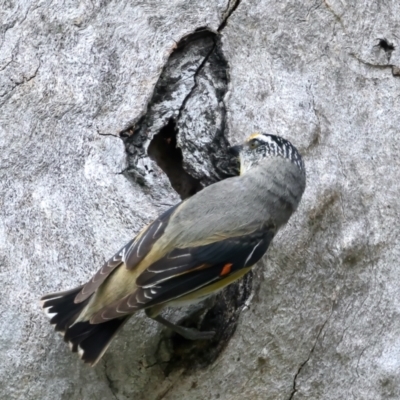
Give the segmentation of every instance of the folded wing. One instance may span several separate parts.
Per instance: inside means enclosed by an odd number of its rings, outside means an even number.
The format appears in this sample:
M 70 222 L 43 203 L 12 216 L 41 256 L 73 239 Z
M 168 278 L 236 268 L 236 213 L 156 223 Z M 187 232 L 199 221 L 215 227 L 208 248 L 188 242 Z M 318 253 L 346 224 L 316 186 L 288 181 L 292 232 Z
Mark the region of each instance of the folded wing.
M 222 288 L 225 280 L 229 280 L 240 271 L 248 268 L 255 264 L 264 254 L 273 238 L 275 233 L 274 227 L 264 226 L 255 229 L 247 234 L 236 237 L 223 239 L 203 246 L 189 247 L 181 249 L 176 248 L 152 264 L 138 276 L 136 281 L 137 289 L 131 294 L 105 307 L 94 315 L 91 319 L 91 323 L 99 323 L 126 315 L 141 309 L 147 308 L 170 301 L 196 291 L 201 290 L 209 286 L 214 288 L 220 282 Z

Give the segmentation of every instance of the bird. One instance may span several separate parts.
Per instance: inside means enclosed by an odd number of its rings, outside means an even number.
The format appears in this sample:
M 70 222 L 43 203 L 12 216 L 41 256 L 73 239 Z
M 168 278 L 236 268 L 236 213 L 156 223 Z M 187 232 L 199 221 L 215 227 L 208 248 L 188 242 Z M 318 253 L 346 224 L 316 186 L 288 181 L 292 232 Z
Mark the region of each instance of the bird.
M 82 360 L 91 366 L 95 366 L 107 349 L 116 334 L 133 314 L 143 309 L 149 317 L 189 340 L 206 340 L 214 337 L 215 331 L 202 331 L 173 324 L 160 314 L 165 307 L 176 307 L 202 301 L 245 275 L 263 257 L 277 231 L 286 224 L 298 206 L 306 186 L 306 174 L 303 160 L 297 149 L 286 139 L 270 134 L 257 132 L 251 135 L 242 143 L 230 148 L 230 153 L 240 161 L 240 174 L 212 184 L 167 210 L 142 230 L 101 267 L 99 271 L 85 284 L 67 291 L 44 295 L 41 299 L 41 305 L 56 331 L 60 332 L 73 352 L 77 352 Z

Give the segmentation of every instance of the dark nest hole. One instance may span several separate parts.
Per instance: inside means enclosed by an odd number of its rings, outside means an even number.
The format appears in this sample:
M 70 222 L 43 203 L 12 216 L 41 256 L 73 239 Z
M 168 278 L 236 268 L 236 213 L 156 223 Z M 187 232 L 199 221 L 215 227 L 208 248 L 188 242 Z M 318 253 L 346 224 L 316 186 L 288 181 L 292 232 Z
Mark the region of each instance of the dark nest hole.
M 180 195 L 181 199 L 185 199 L 193 195 L 202 189 L 202 186 L 199 181 L 186 172 L 183 167 L 183 157 L 181 149 L 177 145 L 177 131 L 175 121 L 171 118 L 166 126 L 163 127 L 153 138 L 148 148 L 148 154 L 151 159 L 156 162 L 159 167 L 165 172 L 170 181 L 171 185 L 176 192 Z

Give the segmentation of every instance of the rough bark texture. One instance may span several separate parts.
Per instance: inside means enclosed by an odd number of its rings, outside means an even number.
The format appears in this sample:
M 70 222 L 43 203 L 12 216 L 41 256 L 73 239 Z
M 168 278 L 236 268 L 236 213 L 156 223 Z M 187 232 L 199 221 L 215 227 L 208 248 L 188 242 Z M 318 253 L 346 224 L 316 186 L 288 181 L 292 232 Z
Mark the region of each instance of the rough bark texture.
M 1 298 L 0 349 L 0 398 L 15 399 L 286 399 L 400 399 L 400 273 L 399 264 L 400 168 L 400 3 L 396 1 L 301 1 L 294 0 L 222 1 L 58 1 L 0 1 L 0 272 Z M 37 303 L 41 294 L 75 286 L 87 280 L 108 257 L 164 209 L 184 197 L 228 174 L 223 154 L 229 141 L 235 143 L 254 131 L 278 134 L 292 141 L 304 154 L 308 175 L 306 192 L 298 212 L 275 240 L 263 262 L 258 265 L 251 294 L 251 279 L 225 292 L 200 323 L 222 325 L 218 342 L 193 346 L 165 335 L 165 330 L 139 313 L 124 329 L 94 370 L 82 364 L 50 327 Z M 182 318 L 187 310 L 169 312 L 171 318 Z

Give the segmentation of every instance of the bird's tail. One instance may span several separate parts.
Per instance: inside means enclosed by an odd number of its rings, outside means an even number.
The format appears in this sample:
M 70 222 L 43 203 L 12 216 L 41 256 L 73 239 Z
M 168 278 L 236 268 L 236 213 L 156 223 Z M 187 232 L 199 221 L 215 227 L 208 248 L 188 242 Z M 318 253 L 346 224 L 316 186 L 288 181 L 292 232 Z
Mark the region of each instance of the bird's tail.
M 90 298 L 80 303 L 74 303 L 75 296 L 79 293 L 83 286 L 70 290 L 46 295 L 41 298 L 41 304 L 45 313 L 50 319 L 50 323 L 55 326 L 55 330 L 61 333 L 64 339 L 69 345 L 71 351 L 77 352 L 83 361 L 93 366 L 98 362 L 105 352 L 110 344 L 114 336 L 127 320 L 129 316 L 111 320 L 100 324 L 92 324 L 88 321 L 75 322 L 78 318 L 82 311 L 89 302 Z

